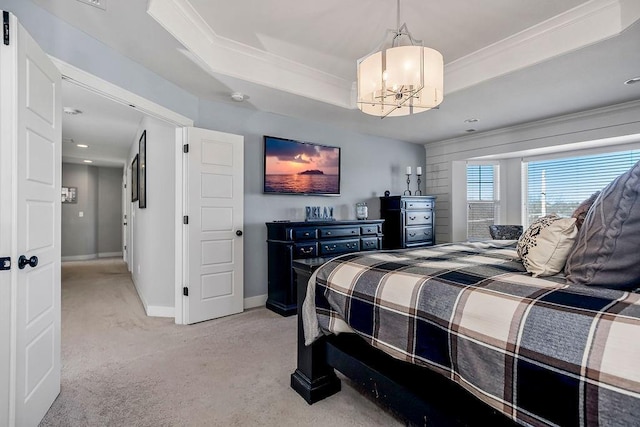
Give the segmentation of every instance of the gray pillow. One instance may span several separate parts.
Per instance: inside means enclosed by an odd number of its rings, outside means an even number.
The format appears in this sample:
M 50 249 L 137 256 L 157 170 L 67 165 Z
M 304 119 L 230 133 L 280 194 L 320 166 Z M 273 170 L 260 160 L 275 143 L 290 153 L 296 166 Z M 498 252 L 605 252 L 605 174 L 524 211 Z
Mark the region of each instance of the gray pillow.
M 602 190 L 589 210 L 577 238 L 575 246 L 566 263 L 565 274 L 569 283 L 597 286 L 628 290 L 640 287 L 640 161 L 628 171 L 618 177 Z

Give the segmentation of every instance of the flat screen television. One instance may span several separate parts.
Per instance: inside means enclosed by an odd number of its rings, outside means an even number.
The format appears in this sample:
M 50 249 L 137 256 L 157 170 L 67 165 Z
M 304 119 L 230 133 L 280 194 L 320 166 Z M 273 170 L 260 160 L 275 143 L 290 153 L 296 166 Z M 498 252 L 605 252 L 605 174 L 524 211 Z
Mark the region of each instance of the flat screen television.
M 268 136 L 264 136 L 264 194 L 273 194 L 327 195 L 332 196 L 340 195 L 340 148 L 294 140 Z

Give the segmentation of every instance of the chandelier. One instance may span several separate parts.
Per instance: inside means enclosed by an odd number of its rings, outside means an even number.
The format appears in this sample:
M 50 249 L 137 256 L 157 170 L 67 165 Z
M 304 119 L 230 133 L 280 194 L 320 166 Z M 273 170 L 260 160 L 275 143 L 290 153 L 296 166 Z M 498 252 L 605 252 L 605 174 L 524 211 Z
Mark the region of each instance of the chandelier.
M 382 42 L 374 52 L 357 61 L 357 88 L 358 92 L 357 107 L 365 113 L 383 118 L 389 116 L 402 116 L 423 112 L 438 106 L 443 101 L 443 56 L 437 50 L 422 46 L 422 40 L 415 40 L 409 32 L 405 23 L 400 26 L 400 0 L 397 0 L 397 23 L 396 30 L 388 30 Z

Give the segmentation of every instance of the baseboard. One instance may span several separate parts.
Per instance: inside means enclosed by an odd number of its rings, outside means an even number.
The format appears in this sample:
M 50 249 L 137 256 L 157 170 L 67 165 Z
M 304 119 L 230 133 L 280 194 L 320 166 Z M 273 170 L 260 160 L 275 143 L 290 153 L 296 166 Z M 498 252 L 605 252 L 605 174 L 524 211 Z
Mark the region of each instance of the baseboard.
M 102 253 L 98 253 L 98 258 L 105 258 L 118 257 L 122 257 L 124 253 L 120 252 L 104 252 Z
M 62 262 L 69 261 L 77 261 L 92 260 L 97 258 L 97 254 L 90 254 L 86 255 L 66 256 L 62 256 L 61 259 Z
M 160 306 L 145 306 L 147 316 L 152 317 L 164 317 L 175 318 L 175 311 L 174 307 Z
M 267 295 L 265 293 L 264 295 L 260 295 L 252 297 L 245 298 L 244 301 L 244 309 L 247 309 L 259 307 L 264 307 L 266 303 L 267 299 Z

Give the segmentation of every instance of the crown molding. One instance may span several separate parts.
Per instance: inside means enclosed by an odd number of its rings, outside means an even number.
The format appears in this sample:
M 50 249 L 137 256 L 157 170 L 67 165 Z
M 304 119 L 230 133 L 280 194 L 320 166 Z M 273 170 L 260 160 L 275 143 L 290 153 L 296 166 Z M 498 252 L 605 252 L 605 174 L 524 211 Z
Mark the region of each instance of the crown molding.
M 617 35 L 640 18 L 640 8 L 633 9 L 623 4 L 626 0 L 593 0 L 570 10 L 454 61 L 445 65 L 445 93 L 451 93 L 499 76 L 533 65 Z
M 277 55 L 219 36 L 198 13 L 188 0 L 149 0 L 147 13 L 179 41 L 191 54 L 186 56 L 210 73 L 217 73 L 349 109 L 356 108 L 353 82 Z M 617 35 L 640 18 L 640 7 L 636 5 L 637 0 L 592 0 L 579 6 L 445 65 L 445 94 L 452 93 L 508 73 L 513 72 Z
M 147 13 L 162 26 L 190 51 L 199 66 L 205 66 L 209 72 L 222 74 L 265 86 L 346 108 L 353 108 L 351 97 L 352 82 L 344 79 L 285 58 L 217 35 L 187 0 L 149 0 Z
M 561 135 L 563 134 L 553 132 L 566 126 L 581 120 L 593 124 L 589 127 L 580 126 L 580 133 L 619 126 L 633 125 L 636 129 L 640 122 L 637 118 L 640 111 L 640 100 L 627 102 L 550 118 L 497 129 L 471 135 L 452 138 L 424 144 L 427 149 L 432 150 L 436 149 L 445 152 L 450 150 L 451 146 L 458 144 L 467 144 L 481 146 L 487 141 L 506 141 L 510 144 Z

